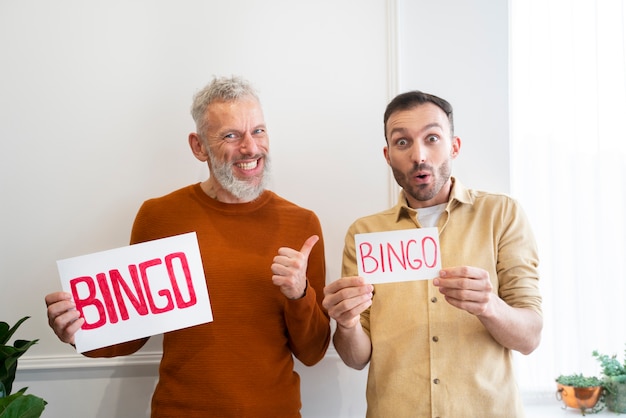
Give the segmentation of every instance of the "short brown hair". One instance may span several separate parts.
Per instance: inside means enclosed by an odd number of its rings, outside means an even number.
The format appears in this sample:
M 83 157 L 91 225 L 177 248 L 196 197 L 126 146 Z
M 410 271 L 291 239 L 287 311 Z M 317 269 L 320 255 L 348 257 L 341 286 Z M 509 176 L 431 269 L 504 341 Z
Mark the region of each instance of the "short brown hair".
M 450 124 L 451 136 L 454 135 L 453 110 L 452 105 L 447 101 L 434 95 L 415 90 L 397 95 L 387 106 L 384 115 L 384 128 L 385 138 L 387 141 L 386 130 L 387 122 L 390 116 L 394 113 L 400 111 L 408 110 L 426 103 L 432 103 L 444 111 L 448 118 Z

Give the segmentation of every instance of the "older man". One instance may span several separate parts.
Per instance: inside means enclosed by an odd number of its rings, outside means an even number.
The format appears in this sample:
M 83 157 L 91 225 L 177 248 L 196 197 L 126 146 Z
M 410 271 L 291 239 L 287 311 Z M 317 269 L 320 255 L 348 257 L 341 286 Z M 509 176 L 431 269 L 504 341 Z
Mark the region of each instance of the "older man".
M 152 399 L 152 417 L 299 417 L 301 407 L 299 378 L 294 369 L 293 355 L 306 365 L 313 365 L 322 359 L 330 341 L 329 317 L 321 306 L 325 279 L 324 251 L 320 222 L 312 211 L 301 208 L 266 189 L 269 166 L 269 139 L 260 102 L 253 88 L 244 80 L 235 77 L 215 79 L 195 96 L 191 112 L 198 131 L 189 135 L 189 144 L 195 157 L 208 165 L 210 176 L 206 181 L 188 186 L 161 197 L 145 201 L 136 216 L 131 235 L 131 244 L 196 231 L 213 311 L 213 322 L 164 334 L 159 380 Z M 49 322 L 57 336 L 66 343 L 73 343 L 75 333 L 84 323 L 68 293 L 58 292 L 46 296 Z M 87 352 L 89 357 L 105 357 L 125 355 L 138 351 L 148 338 Z

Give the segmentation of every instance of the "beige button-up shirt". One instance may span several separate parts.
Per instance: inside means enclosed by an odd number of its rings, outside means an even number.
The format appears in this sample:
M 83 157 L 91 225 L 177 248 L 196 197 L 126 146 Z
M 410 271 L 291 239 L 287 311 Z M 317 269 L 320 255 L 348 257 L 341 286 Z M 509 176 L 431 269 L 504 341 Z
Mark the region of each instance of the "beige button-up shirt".
M 368 417 L 401 418 L 405 417 L 478 418 L 512 418 L 524 416 L 513 372 L 511 352 L 495 341 L 476 317 L 448 304 L 430 280 L 376 284 L 372 306 L 361 315 L 361 323 L 373 342 L 367 386 Z M 494 291 L 511 306 L 531 309 L 541 314 L 541 298 L 538 287 L 538 258 L 535 240 L 527 218 L 516 201 L 504 195 L 470 190 L 453 178 L 451 197 L 438 222 L 442 267 L 467 265 L 482 268 L 489 272 Z M 356 261 L 354 235 L 361 233 L 420 228 L 414 210 L 408 207 L 402 192 L 398 204 L 391 209 L 355 220 L 347 232 L 344 250 L 342 276 L 358 276 Z

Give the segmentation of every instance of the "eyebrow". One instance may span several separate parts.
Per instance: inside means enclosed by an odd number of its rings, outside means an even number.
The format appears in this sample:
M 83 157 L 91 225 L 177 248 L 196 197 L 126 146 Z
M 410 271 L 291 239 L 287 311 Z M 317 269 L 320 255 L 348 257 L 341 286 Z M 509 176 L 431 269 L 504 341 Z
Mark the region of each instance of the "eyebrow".
M 425 131 L 427 131 L 433 128 L 438 128 L 443 131 L 444 127 L 440 124 L 435 122 L 436 123 L 432 123 L 428 124 L 422 128 L 419 132 L 421 133 Z M 403 127 L 398 127 L 393 129 L 389 132 L 389 136 L 391 136 L 395 133 L 400 132 L 400 133 L 404 133 L 408 131 L 408 129 Z

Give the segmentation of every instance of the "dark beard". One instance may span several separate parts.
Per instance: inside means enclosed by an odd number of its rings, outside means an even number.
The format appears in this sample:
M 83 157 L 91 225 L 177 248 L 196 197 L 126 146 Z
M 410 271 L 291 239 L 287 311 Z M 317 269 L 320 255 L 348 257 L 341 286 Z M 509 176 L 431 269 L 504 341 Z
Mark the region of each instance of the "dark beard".
M 424 163 L 420 164 L 414 164 L 414 167 L 408 175 L 392 167 L 392 171 L 395 179 L 398 184 L 404 191 L 409 196 L 418 201 L 428 201 L 432 199 L 440 192 L 442 188 L 448 181 L 451 175 L 449 160 L 446 160 L 439 168 L 436 174 L 431 166 Z M 410 180 L 414 173 L 419 171 L 429 171 L 435 178 L 435 183 L 430 185 L 412 186 Z

